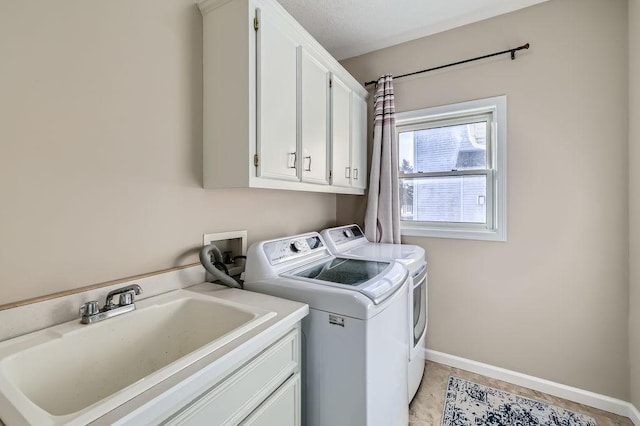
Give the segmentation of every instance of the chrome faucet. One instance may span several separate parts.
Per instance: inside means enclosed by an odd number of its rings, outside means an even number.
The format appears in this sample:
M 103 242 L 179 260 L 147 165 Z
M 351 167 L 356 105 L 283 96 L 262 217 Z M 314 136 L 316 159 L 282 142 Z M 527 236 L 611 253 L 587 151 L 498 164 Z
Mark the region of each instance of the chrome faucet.
M 113 317 L 121 314 L 135 310 L 134 296 L 142 293 L 141 286 L 134 284 L 118 289 L 114 290 L 108 293 L 104 307 L 100 310 L 98 301 L 92 301 L 85 303 L 80 307 L 81 323 L 89 324 Z M 113 301 L 115 296 L 119 296 L 119 301 L 117 305 Z

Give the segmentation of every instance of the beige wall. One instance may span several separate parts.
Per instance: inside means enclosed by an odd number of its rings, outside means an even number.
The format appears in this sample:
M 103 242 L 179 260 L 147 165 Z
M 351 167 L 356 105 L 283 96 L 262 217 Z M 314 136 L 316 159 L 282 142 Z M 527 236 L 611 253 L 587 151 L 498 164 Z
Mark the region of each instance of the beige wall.
M 629 336 L 631 371 L 631 401 L 637 409 L 640 409 L 640 227 L 637 220 L 640 216 L 640 172 L 637 167 L 640 160 L 640 29 L 638 25 L 640 21 L 640 0 L 629 0 L 629 71 L 630 81 L 629 99 L 630 103 L 629 126 L 629 172 L 630 216 L 629 220 L 630 236 L 630 299 Z
M 518 55 L 516 62 L 504 56 L 395 82 L 397 111 L 403 111 L 505 94 L 508 98 L 508 239 L 506 243 L 410 237 L 402 241 L 426 247 L 430 271 L 428 348 L 627 400 L 629 396 L 628 319 L 627 89 L 627 1 L 618 0 L 554 0 L 533 7 L 344 61 L 343 65 L 361 81 L 369 81 L 384 73 L 401 74 L 531 42 L 531 49 Z M 364 200 L 339 195 L 337 205 L 337 223 L 362 222 Z
M 194 262 L 203 233 L 247 229 L 250 241 L 317 229 L 335 224 L 336 196 L 296 192 L 257 190 L 202 190 L 202 18 L 193 0 L 59 0 L 0 1 L 0 214 L 0 304 Z

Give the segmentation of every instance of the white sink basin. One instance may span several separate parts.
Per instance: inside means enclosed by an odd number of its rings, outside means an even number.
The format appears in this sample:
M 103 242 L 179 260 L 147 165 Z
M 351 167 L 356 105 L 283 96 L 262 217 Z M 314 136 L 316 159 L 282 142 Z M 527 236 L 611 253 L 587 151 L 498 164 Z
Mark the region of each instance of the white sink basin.
M 86 326 L 75 321 L 0 343 L 0 393 L 4 403 L 10 403 L 28 424 L 65 423 L 70 420 L 89 421 L 132 398 L 197 360 L 211 353 L 275 315 L 271 312 L 184 290 L 180 290 L 137 302 L 135 311 Z

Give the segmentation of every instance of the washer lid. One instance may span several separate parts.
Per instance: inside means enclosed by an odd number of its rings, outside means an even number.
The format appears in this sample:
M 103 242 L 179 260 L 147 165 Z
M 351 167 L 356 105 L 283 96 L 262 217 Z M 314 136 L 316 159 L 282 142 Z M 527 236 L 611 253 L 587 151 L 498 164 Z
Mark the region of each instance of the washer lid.
M 424 259 L 425 255 L 424 249 L 421 247 L 413 245 L 398 244 L 376 243 L 368 243 L 366 244 L 355 247 L 343 252 L 352 256 L 367 258 L 391 258 L 399 261 L 404 260 L 415 260 L 415 261 Z
M 383 261 L 377 261 L 331 257 L 315 263 L 311 266 L 307 266 L 282 275 L 287 275 L 297 279 L 302 279 L 318 284 L 332 286 L 359 292 L 370 298 L 376 304 L 380 303 L 402 286 L 406 277 L 406 271 L 399 264 Z
M 425 252 L 423 248 L 419 246 L 413 245 L 382 243 L 375 243 L 368 241 L 361 230 L 358 225 L 354 224 L 335 228 L 325 229 L 321 233 L 331 253 L 335 255 L 342 254 L 361 258 L 376 259 L 392 259 L 403 262 L 406 266 L 413 262 L 424 262 L 425 258 Z

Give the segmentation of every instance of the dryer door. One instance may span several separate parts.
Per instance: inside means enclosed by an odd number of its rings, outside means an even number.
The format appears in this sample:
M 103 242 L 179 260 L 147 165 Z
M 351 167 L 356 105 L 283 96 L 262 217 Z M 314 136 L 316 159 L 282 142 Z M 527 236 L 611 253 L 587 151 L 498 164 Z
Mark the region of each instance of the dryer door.
M 426 330 L 427 326 L 427 273 L 426 264 L 413 276 L 414 284 L 412 298 L 412 310 L 411 308 L 412 317 L 410 334 L 412 337 L 412 346 L 410 356 L 411 360 L 416 349 L 421 350 L 417 347 Z

